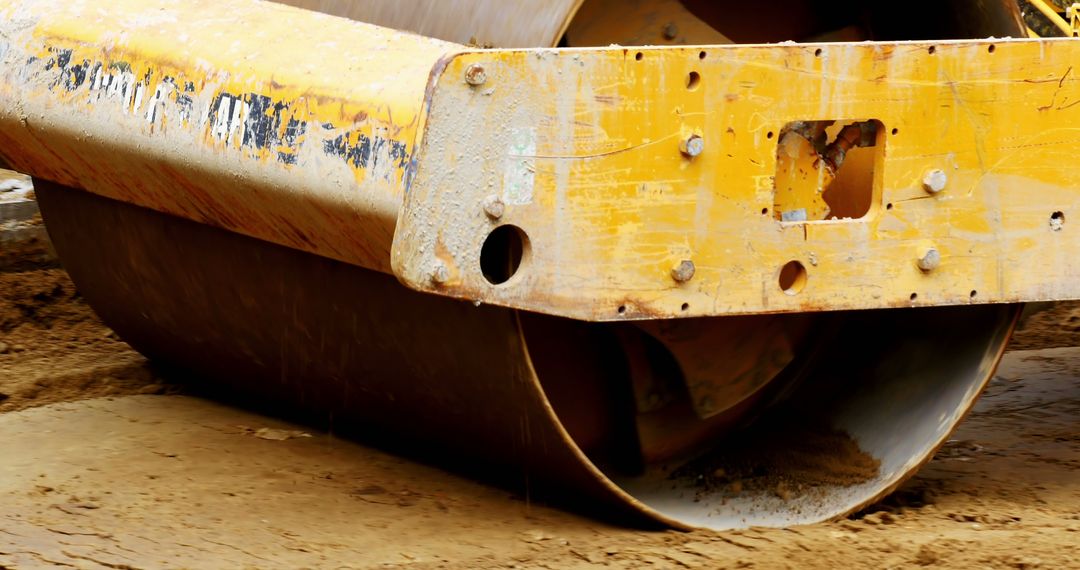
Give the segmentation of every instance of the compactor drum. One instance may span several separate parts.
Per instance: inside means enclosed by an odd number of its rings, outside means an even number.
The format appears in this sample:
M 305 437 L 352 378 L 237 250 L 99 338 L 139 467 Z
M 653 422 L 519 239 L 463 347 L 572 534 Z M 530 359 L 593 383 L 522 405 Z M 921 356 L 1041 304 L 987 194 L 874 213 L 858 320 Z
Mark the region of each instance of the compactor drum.
M 1080 297 L 1068 220 L 1080 202 L 1080 170 L 1068 160 L 1080 147 L 1080 135 L 1059 126 L 1078 119 L 1080 95 L 1070 68 L 1080 50 L 1072 41 L 954 39 L 1025 36 L 1016 6 L 1010 2 L 929 2 L 868 8 L 859 3 L 779 1 L 759 5 L 691 0 L 436 0 L 289 1 L 300 8 L 250 0 L 7 0 L 0 4 L 0 158 L 30 174 L 55 248 L 84 296 L 119 335 L 152 359 L 189 370 L 236 394 L 285 406 L 509 474 L 514 484 L 569 493 L 632 520 L 717 528 L 801 524 L 843 515 L 886 495 L 928 460 L 970 408 L 1000 360 L 1022 301 Z

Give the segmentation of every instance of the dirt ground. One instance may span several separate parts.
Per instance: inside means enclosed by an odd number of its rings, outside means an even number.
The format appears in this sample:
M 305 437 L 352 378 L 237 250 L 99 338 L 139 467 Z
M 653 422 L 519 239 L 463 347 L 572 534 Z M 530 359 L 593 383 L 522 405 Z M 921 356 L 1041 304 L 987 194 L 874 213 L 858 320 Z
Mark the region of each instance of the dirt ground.
M 1029 317 L 984 398 L 937 457 L 893 496 L 853 518 L 806 527 L 719 532 L 650 531 L 620 526 L 523 500 L 512 493 L 328 435 L 188 395 L 158 379 L 149 365 L 93 317 L 61 270 L 0 272 L 0 537 L 0 568 L 430 568 L 915 568 L 1080 568 L 1080 347 L 1080 304 L 1062 304 Z

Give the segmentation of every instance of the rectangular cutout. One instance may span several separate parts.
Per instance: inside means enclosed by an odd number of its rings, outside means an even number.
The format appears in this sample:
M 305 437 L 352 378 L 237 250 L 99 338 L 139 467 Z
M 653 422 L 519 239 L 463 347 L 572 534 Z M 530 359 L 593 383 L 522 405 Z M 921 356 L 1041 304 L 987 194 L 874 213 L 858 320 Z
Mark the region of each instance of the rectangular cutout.
M 882 122 L 874 119 L 861 121 L 798 121 L 787 124 L 780 132 L 777 145 L 777 168 L 774 180 L 774 212 L 777 220 L 788 222 L 807 222 L 862 218 L 870 211 L 874 197 L 875 170 L 883 144 L 879 142 L 883 132 Z

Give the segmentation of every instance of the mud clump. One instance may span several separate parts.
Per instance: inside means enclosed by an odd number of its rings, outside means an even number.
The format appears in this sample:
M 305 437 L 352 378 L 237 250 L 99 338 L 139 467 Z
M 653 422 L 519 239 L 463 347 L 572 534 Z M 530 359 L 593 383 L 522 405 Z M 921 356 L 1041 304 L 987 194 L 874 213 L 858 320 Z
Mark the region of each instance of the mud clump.
M 162 385 L 145 360 L 102 323 L 82 298 L 65 272 L 56 268 L 0 272 L 0 405 L 0 413 L 53 403 L 107 396 L 146 393 L 146 386 L 156 386 L 153 393 L 168 393 L 171 389 Z
M 41 330 L 49 330 L 57 327 L 66 328 L 89 323 L 99 329 L 103 327 L 87 305 L 83 303 L 67 275 L 61 269 L 42 269 L 20 272 L 0 272 L 0 333 L 12 340 L 34 341 Z
M 773 418 L 762 418 L 752 426 L 731 436 L 713 452 L 698 458 L 672 472 L 670 479 L 691 479 L 697 488 L 699 497 L 721 493 L 728 496 L 738 496 L 744 494 L 771 494 L 785 501 L 818 491 L 829 486 L 851 486 L 872 480 L 879 475 L 880 462 L 861 449 L 849 434 L 818 422 L 796 416 L 785 421 L 778 416 Z

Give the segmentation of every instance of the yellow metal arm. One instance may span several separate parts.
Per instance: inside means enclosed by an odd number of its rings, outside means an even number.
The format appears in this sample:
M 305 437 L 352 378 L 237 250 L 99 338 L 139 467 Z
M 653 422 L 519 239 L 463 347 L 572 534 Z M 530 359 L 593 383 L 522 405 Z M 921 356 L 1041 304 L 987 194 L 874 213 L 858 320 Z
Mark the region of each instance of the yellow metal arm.
M 266 2 L 247 0 L 191 0 L 180 3 L 157 0 L 103 0 L 75 3 L 58 0 L 13 0 L 0 3 L 0 37 L 4 38 L 0 80 L 0 153 L 13 167 L 38 177 L 302 250 L 388 272 L 389 250 L 416 136 L 423 119 L 423 95 L 430 73 L 440 58 L 462 46 Z
M 536 311 L 597 320 L 856 309 L 1080 298 L 1080 241 L 1072 218 L 1080 216 L 1080 169 L 1071 158 L 1080 147 L 1080 82 L 1073 65 L 1080 59 L 1080 42 L 1063 39 L 878 44 L 874 43 L 476 52 L 455 57 L 434 84 L 418 170 L 398 225 L 393 262 L 398 277 L 418 289 Z M 825 161 L 845 126 L 861 125 L 843 146 L 850 149 L 835 179 L 848 178 L 836 198 Z M 484 85 L 470 85 L 461 78 L 476 66 L 487 72 Z M 781 178 L 804 189 L 782 196 Z
M 1048 20 L 1052 24 L 1061 30 L 1065 35 L 1070 37 L 1075 35 L 1073 27 L 1051 6 L 1044 0 L 1029 0 L 1030 4 L 1041 12 Z

